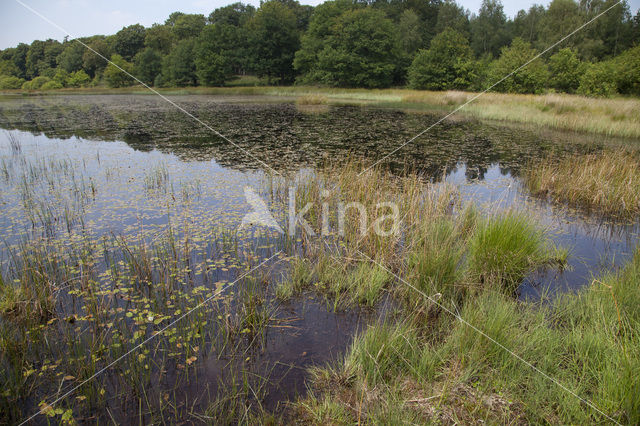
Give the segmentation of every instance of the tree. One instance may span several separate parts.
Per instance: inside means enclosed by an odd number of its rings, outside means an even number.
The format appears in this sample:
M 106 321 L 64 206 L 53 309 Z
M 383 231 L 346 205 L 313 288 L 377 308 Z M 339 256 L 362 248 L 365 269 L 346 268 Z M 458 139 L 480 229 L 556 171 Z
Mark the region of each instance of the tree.
M 209 86 L 216 86 L 223 85 L 225 81 L 231 77 L 235 71 L 242 67 L 243 58 L 237 49 L 241 49 L 244 44 L 242 38 L 242 29 L 232 25 L 223 23 L 210 25 L 205 28 L 198 39 L 195 50 L 195 55 L 196 73 L 198 77 L 199 83 Z
M 498 56 L 501 48 L 508 44 L 507 22 L 502 5 L 499 0 L 483 0 L 478 16 L 473 18 L 470 23 L 472 37 L 471 42 L 471 47 L 478 57 L 485 54 L 490 54 L 494 57 Z
M 56 72 L 52 70 L 57 66 L 56 59 L 63 49 L 62 44 L 55 40 L 49 39 L 45 41 L 35 40 L 30 46 L 27 52 L 25 64 L 26 77 L 33 78 L 37 76 L 49 74 L 53 75 Z
M 171 30 L 176 40 L 181 40 L 198 37 L 200 33 L 204 28 L 206 24 L 206 19 L 204 15 L 198 14 L 182 14 L 176 18 Z
M 345 12 L 337 18 L 336 23 L 332 26 L 323 48 L 318 55 L 318 60 L 315 68 L 312 72 L 317 81 L 324 84 L 343 87 L 388 87 L 393 81 L 398 57 L 397 44 L 394 32 L 394 25 L 381 11 L 370 8 L 351 10 Z
M 192 39 L 186 39 L 178 42 L 171 51 L 169 55 L 164 58 L 161 77 L 162 85 L 171 85 L 183 87 L 186 86 L 195 86 L 197 82 L 196 69 L 194 58 L 194 49 L 195 41 Z
M 255 15 L 255 7 L 249 4 L 246 5 L 242 3 L 238 2 L 215 10 L 209 15 L 208 20 L 210 24 L 225 24 L 237 27 L 245 26 L 250 19 Z
M 547 47 L 539 45 L 542 28 L 546 15 L 546 11 L 543 5 L 532 5 L 528 11 L 520 10 L 517 14 L 512 23 L 511 36 L 512 38 L 519 37 L 535 46 L 543 49 Z
M 473 79 L 473 70 L 472 53 L 467 39 L 460 33 L 452 29 L 448 29 L 434 37 L 431 42 L 429 50 L 421 50 L 416 56 L 409 70 L 409 84 L 412 88 L 419 89 L 440 90 L 465 89 L 470 85 Z
M 498 84 L 494 89 L 500 91 L 514 93 L 543 93 L 548 77 L 548 71 L 546 66 L 542 60 L 538 58 Z M 490 80 L 492 83 L 497 82 L 536 56 L 538 52 L 528 43 L 519 38 L 515 38 L 509 47 L 503 47 L 500 58 L 492 63 L 490 74 Z
M 76 41 L 69 41 L 64 44 L 64 49 L 60 55 L 56 58 L 57 66 L 70 73 L 82 69 L 83 63 L 83 56 L 86 48 L 83 45 Z
M 549 66 L 551 87 L 559 91 L 570 93 L 575 93 L 580 84 L 580 79 L 585 69 L 584 65 L 577 55 L 576 51 L 570 48 L 563 48 L 549 58 Z
M 129 86 L 134 84 L 134 80 L 126 73 L 133 74 L 133 65 L 118 54 L 112 54 L 111 61 L 105 68 L 103 76 L 109 87 L 116 88 Z M 122 70 L 126 71 L 127 73 L 123 72 Z
M 152 27 L 146 30 L 145 39 L 145 46 L 163 54 L 168 54 L 171 49 L 174 40 L 172 31 L 170 26 L 154 24 Z
M 93 77 L 97 74 L 101 73 L 107 65 L 107 59 L 112 56 L 112 49 L 105 39 L 97 39 L 87 44 L 91 49 L 86 49 L 83 54 L 83 68 L 87 74 Z
M 453 0 L 445 0 L 440 6 L 438 10 L 437 20 L 435 28 L 436 34 L 442 33 L 445 29 L 453 29 L 460 33 L 466 37 L 469 37 L 470 33 L 469 12 L 459 5 Z
M 161 73 L 162 67 L 162 57 L 160 53 L 153 48 L 147 47 L 134 56 L 134 69 L 136 77 L 148 85 L 153 85 L 157 76 Z
M 328 1 L 316 7 L 310 21 L 308 29 L 301 39 L 301 47 L 295 54 L 294 67 L 299 75 L 298 81 L 302 83 L 310 83 L 318 81 L 320 77 L 315 75 L 318 56 L 324 47 L 326 39 L 331 35 L 331 28 L 336 22 L 338 17 L 343 13 L 356 7 L 353 3 L 348 0 L 336 0 L 334 1 Z
M 146 30 L 141 24 L 134 24 L 123 28 L 115 34 L 114 45 L 114 51 L 123 58 L 129 62 L 134 57 L 137 52 L 144 48 L 145 36 Z
M 281 83 L 292 82 L 294 77 L 293 62 L 295 53 L 299 46 L 299 34 L 297 28 L 296 18 L 292 11 L 276 0 L 263 3 L 248 25 L 253 61 L 252 67 L 259 77 L 267 76 L 269 83 L 275 78 Z

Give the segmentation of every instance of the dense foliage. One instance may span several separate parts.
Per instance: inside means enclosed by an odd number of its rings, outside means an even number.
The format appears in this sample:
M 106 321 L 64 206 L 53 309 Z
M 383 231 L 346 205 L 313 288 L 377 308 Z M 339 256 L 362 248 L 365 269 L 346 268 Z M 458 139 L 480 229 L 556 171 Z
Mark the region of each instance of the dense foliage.
M 534 5 L 510 18 L 506 17 L 500 0 L 484 0 L 477 14 L 472 14 L 452 0 L 407 0 L 402 2 L 387 0 L 330 0 L 316 7 L 300 5 L 297 0 L 270 0 L 262 3 L 259 8 L 237 3 L 216 9 L 208 16 L 175 12 L 163 23 L 146 28 L 140 24 L 130 25 L 110 36 L 94 36 L 60 42 L 54 40 L 36 41 L 0 51 L 0 89 L 45 90 L 66 87 L 81 87 L 101 84 L 118 87 L 136 84 L 136 80 L 156 86 L 221 86 L 243 75 L 255 75 L 267 84 L 313 84 L 342 87 L 379 87 L 402 86 L 433 90 L 482 90 L 492 85 L 492 90 L 519 93 L 541 93 L 549 90 L 593 96 L 608 96 L 614 94 L 640 95 L 640 10 L 633 15 L 626 0 L 616 5 L 617 0 L 552 0 L 547 7 Z M 609 11 L 552 49 L 548 47 L 611 7 Z M 121 68 L 134 75 L 135 79 L 122 73 Z

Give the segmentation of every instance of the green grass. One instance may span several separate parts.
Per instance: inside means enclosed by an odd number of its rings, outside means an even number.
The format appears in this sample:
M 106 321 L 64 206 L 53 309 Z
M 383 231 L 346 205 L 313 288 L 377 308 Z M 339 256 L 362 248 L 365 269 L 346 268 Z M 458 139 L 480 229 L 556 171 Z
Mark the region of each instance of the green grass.
M 609 423 L 608 416 L 623 424 L 637 424 L 640 420 L 640 383 L 637 379 L 640 368 L 640 307 L 640 249 L 628 266 L 620 272 L 607 274 L 576 294 L 564 294 L 553 305 L 522 303 L 493 286 L 465 299 L 460 314 L 464 323 L 444 313 L 429 324 L 418 322 L 405 310 L 397 320 L 372 326 L 356 339 L 342 363 L 312 372 L 314 391 L 297 405 L 306 417 L 342 424 L 350 424 L 361 420 L 381 422 L 424 422 L 466 423 L 482 421 L 490 423 L 578 424 Z M 592 402 L 599 410 L 594 409 L 548 378 L 552 378 L 577 395 Z M 547 377 L 516 358 L 513 353 L 532 364 Z M 476 326 L 483 334 L 466 324 Z
M 477 229 L 470 240 L 468 258 L 470 275 L 473 280 L 480 283 L 500 283 L 509 292 L 514 292 L 524 277 L 534 269 L 555 262 L 562 263 L 567 256 L 567 252 L 550 247 L 544 231 L 522 213 L 509 212 L 498 216 L 480 221 Z

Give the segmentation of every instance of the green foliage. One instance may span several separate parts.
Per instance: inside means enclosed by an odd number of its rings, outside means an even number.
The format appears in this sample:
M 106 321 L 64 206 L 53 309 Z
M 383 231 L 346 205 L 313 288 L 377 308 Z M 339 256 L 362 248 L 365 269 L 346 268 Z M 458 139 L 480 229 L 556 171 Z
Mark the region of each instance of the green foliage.
M 42 85 L 39 90 L 53 90 L 60 89 L 64 87 L 63 84 L 56 80 L 50 80 Z
M 112 56 L 113 49 L 107 42 L 105 39 L 98 39 L 88 44 L 89 48 L 84 51 L 83 58 L 83 68 L 92 78 L 103 71 L 107 65 L 107 59 Z
M 170 50 L 174 40 L 171 26 L 154 24 L 152 27 L 147 29 L 145 36 L 145 46 L 166 55 Z
M 16 66 L 11 60 L 0 60 L 0 75 L 4 75 L 9 76 L 9 75 L 17 77 L 20 73 L 19 69 Z
M 40 89 L 43 85 L 52 80 L 48 77 L 44 76 L 38 76 L 30 81 L 26 81 L 22 86 L 22 89 L 27 90 L 36 90 Z
M 193 39 L 186 39 L 179 42 L 174 46 L 169 55 L 165 57 L 162 67 L 162 85 L 172 85 L 181 87 L 190 86 L 195 86 L 197 81 L 194 50 L 195 42 Z
M 56 59 L 63 49 L 62 44 L 55 40 L 50 39 L 46 41 L 35 40 L 30 46 L 26 55 L 25 68 L 27 78 L 33 78 L 42 75 L 46 75 L 50 69 L 54 69 L 57 65 Z
M 589 64 L 586 69 L 580 80 L 580 84 L 577 92 L 583 95 L 597 97 L 608 97 L 616 92 L 616 86 L 613 63 L 606 61 L 608 62 L 595 63 Z
M 317 61 L 305 79 L 328 85 L 343 87 L 386 87 L 392 84 L 398 53 L 393 24 L 382 12 L 372 9 L 358 9 L 344 12 L 336 19 L 335 24 L 331 27 L 320 51 L 317 56 Z
M 147 47 L 134 56 L 134 66 L 135 76 L 148 85 L 153 85 L 157 76 L 161 73 L 162 67 L 162 57 L 160 52 L 150 47 Z
M 623 94 L 628 94 L 640 96 L 640 45 L 637 46 L 626 51 L 614 59 L 616 85 L 619 92 Z
M 73 72 L 69 75 L 67 82 L 67 87 L 87 87 L 91 83 L 91 79 L 87 73 L 82 70 L 77 71 Z
M 206 23 L 206 19 L 204 15 L 198 14 L 182 14 L 176 18 L 171 30 L 173 35 L 177 40 L 181 40 L 189 38 L 194 38 L 199 36 L 201 32 L 205 27 Z
M 114 45 L 115 54 L 116 53 L 129 62 L 134 56 L 134 55 L 144 47 L 146 29 L 141 24 L 135 24 L 123 28 L 115 34 Z
M 497 57 L 502 47 L 508 44 L 507 21 L 504 13 L 502 4 L 497 0 L 483 0 L 478 16 L 471 20 L 470 25 L 472 36 L 472 48 L 478 57 L 487 54 Z
M 60 55 L 56 59 L 58 67 L 61 68 L 70 73 L 82 69 L 83 65 L 83 56 L 86 48 L 83 45 L 76 41 L 70 41 L 64 44 L 64 49 Z
M 335 24 L 337 19 L 341 14 L 355 7 L 349 0 L 336 0 L 334 1 L 327 1 L 316 7 L 310 21 L 308 29 L 301 39 L 301 46 L 295 55 L 294 66 L 299 76 L 297 81 L 301 83 L 311 83 L 319 81 L 320 76 L 316 74 L 316 68 L 318 56 L 324 47 L 325 39 L 329 37 L 332 33 L 332 28 Z
M 255 13 L 255 7 L 249 4 L 243 4 L 238 2 L 216 9 L 209 15 L 208 20 L 210 24 L 225 24 L 232 25 L 236 27 L 243 27 Z
M 133 64 L 127 61 L 121 56 L 115 53 L 111 58 L 111 63 L 109 63 L 105 69 L 103 76 L 109 87 L 116 88 L 130 86 L 134 84 L 134 80 L 122 70 L 130 74 L 133 73 Z
M 532 93 L 537 94 L 543 92 L 548 80 L 548 71 L 546 66 L 542 60 L 539 58 L 528 64 L 518 71 L 495 86 L 494 90 L 512 93 Z M 491 65 L 490 76 L 490 82 L 495 83 L 525 64 L 536 56 L 538 52 L 520 38 L 515 38 L 510 46 L 503 48 L 501 54 L 500 58 Z
M 234 67 L 239 68 L 241 59 L 236 56 L 235 48 L 242 45 L 239 39 L 241 36 L 240 31 L 237 27 L 227 24 L 220 23 L 206 27 L 201 34 L 197 42 L 195 49 L 195 55 L 196 73 L 200 84 L 208 86 L 218 86 L 222 85 L 233 75 Z
M 467 88 L 473 79 L 473 67 L 471 50 L 468 41 L 463 35 L 452 29 L 447 29 L 432 39 L 429 50 L 421 50 L 416 56 L 408 71 L 410 87 L 417 89 L 441 90 L 462 89 Z
M 249 39 L 251 48 L 252 68 L 259 77 L 266 77 L 270 81 L 275 78 L 281 83 L 291 82 L 294 78 L 293 61 L 295 53 L 299 46 L 299 34 L 297 28 L 297 23 L 295 14 L 281 2 L 273 0 L 263 3 L 253 18 L 249 21 L 248 26 L 250 33 Z
M 575 93 L 580 84 L 580 80 L 585 70 L 585 66 L 579 58 L 575 50 L 569 48 L 565 48 L 552 55 L 549 59 L 550 82 L 552 87 L 557 90 L 568 93 Z
M 20 89 L 26 80 L 14 76 L 0 75 L 0 89 Z

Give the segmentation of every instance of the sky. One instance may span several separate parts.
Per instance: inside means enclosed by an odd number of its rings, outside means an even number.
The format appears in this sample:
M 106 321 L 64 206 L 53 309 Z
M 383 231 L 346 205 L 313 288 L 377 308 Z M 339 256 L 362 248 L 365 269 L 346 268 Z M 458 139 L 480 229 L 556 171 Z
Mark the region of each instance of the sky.
M 20 4 L 24 3 L 66 31 L 72 38 L 100 34 L 113 34 L 125 26 L 140 23 L 147 27 L 155 23 L 161 23 L 174 11 L 189 13 L 200 13 L 206 16 L 216 8 L 230 4 L 239 0 L 144 0 L 140 1 L 130 0 L 0 0 L 0 49 L 16 46 L 19 42 L 30 43 L 35 39 L 44 40 L 50 38 L 61 40 L 66 36 L 64 32 Z M 513 16 L 521 9 L 527 9 L 534 3 L 548 5 L 549 0 L 503 0 L 505 13 L 509 16 Z M 458 4 L 473 12 L 477 12 L 483 0 L 458 0 Z M 640 6 L 640 0 L 630 0 L 629 4 L 634 13 Z M 317 5 L 324 0 L 300 0 L 301 4 Z M 259 6 L 260 0 L 245 0 L 243 2 Z

